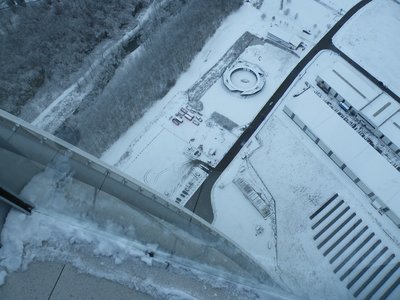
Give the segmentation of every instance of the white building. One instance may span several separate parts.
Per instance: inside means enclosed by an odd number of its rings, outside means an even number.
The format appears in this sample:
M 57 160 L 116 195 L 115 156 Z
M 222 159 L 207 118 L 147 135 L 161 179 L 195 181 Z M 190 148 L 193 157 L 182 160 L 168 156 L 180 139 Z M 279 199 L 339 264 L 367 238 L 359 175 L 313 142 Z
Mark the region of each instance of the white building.
M 326 93 L 341 103 L 341 107 L 346 110 L 350 110 L 357 114 L 365 121 L 365 125 L 378 137 L 382 139 L 390 148 L 398 154 L 400 154 L 400 137 L 399 129 L 396 125 L 400 124 L 397 116 L 394 121 L 390 121 L 400 110 L 400 104 L 380 89 L 347 63 L 342 63 L 338 62 L 333 67 L 326 70 L 316 77 L 316 81 L 318 86 Z
M 359 114 L 364 120 L 369 128 L 378 136 L 380 135 L 379 128 L 382 125 L 395 114 L 400 110 L 400 106 L 395 100 L 385 93 L 382 93 L 378 98 L 371 102 L 360 111 Z
M 359 113 L 359 116 L 364 120 L 367 127 L 378 137 L 384 141 L 392 150 L 398 154 L 400 154 L 400 104 L 395 101 L 395 100 L 385 93 L 383 93 L 375 100 L 362 109 Z
M 272 27 L 271 29 L 270 27 L 268 34 L 267 33 L 267 38 L 276 43 L 279 44 L 284 47 L 289 49 L 294 50 L 298 49 L 301 45 L 302 44 L 302 40 L 300 38 L 293 34 L 283 30 L 277 27 Z
M 400 155 L 400 111 L 399 111 L 379 127 L 379 132 L 380 130 L 381 134 L 380 138 L 394 151 L 398 154 Z
M 338 62 L 333 67 L 326 70 L 317 76 L 316 81 L 318 86 L 325 92 L 335 98 L 340 102 L 344 102 L 351 109 L 357 112 L 359 111 L 380 95 L 382 91 L 368 80 L 350 65 Z
M 341 118 L 321 99 L 310 89 L 294 100 L 285 105 L 284 111 L 344 172 L 370 199 L 373 206 L 382 214 L 387 215 L 400 229 L 400 173 Z

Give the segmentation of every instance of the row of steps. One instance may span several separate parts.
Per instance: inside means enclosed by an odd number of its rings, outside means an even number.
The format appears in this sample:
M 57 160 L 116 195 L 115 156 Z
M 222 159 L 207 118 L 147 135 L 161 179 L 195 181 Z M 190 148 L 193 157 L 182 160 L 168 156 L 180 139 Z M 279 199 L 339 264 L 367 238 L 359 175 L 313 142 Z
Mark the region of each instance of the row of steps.
M 324 202 L 310 217 L 312 230 L 315 232 L 313 238 L 316 243 L 316 246 L 328 260 L 333 267 L 333 271 L 346 286 L 356 299 L 400 299 L 400 262 L 397 257 L 357 214 L 337 193 Z

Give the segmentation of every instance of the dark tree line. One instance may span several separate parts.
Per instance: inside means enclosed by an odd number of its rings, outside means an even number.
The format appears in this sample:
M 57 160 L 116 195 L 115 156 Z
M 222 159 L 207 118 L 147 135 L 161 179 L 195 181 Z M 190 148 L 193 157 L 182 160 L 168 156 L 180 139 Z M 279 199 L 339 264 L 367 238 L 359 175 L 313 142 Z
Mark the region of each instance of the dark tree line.
M 207 40 L 215 31 L 224 17 L 241 6 L 242 0 L 167 0 L 154 2 L 158 4 L 142 29 L 139 36 L 138 45 L 142 44 L 135 53 L 135 59 L 125 61 L 115 74 L 111 81 L 104 79 L 95 97 L 85 100 L 76 112 L 57 133 L 61 137 L 68 136 L 68 130 L 74 135 L 73 141 L 86 150 L 98 156 L 106 149 L 139 118 L 152 103 L 166 94 L 174 84 L 180 74 L 187 69 L 195 54 L 199 52 Z M 29 3 L 26 7 L 18 6 L 14 11 L 0 11 L 0 107 L 18 116 L 21 107 L 34 97 L 38 90 L 49 83 L 51 88 L 61 91 L 73 83 L 82 67 L 86 57 L 103 41 L 113 39 L 135 24 L 137 14 L 154 0 L 114 0 L 110 1 L 92 0 L 46 0 Z M 118 67 L 121 57 L 113 59 L 110 63 Z M 114 71 L 110 69 L 111 77 Z M 124 49 L 127 53 L 132 50 Z
M 188 0 L 187 5 L 183 6 L 179 14 L 173 16 L 148 38 L 136 54 L 136 58 L 125 63 L 106 87 L 103 92 L 91 106 L 76 114 L 69 122 L 79 133 L 80 140 L 78 146 L 95 155 L 99 155 L 103 152 L 142 115 L 149 106 L 157 100 L 164 96 L 175 83 L 180 74 L 188 68 L 192 60 L 204 45 L 206 41 L 217 29 L 224 17 L 241 6 L 243 0 Z
M 62 89 L 71 84 L 72 75 L 80 69 L 85 57 L 101 42 L 123 32 L 127 25 L 135 21 L 135 16 L 140 8 L 147 6 L 152 0 L 116 0 L 110 1 L 88 0 L 49 0 L 35 2 L 22 6 L 22 1 L 14 2 L 20 5 L 15 10 L 4 10 L 0 12 L 0 107 L 18 116 L 21 107 L 34 96 L 38 89 L 47 81 L 51 81 L 55 87 Z

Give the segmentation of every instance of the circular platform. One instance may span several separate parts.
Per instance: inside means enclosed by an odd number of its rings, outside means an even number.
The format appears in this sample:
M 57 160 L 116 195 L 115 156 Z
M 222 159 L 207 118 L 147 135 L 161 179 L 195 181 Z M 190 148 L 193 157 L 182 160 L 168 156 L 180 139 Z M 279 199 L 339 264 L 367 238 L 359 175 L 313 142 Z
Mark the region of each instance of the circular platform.
M 260 91 L 264 87 L 265 81 L 265 77 L 264 73 L 261 68 L 254 64 L 248 62 L 242 61 L 237 61 L 236 63 L 225 71 L 223 75 L 224 84 L 230 91 L 235 92 L 239 92 L 243 96 L 252 95 Z

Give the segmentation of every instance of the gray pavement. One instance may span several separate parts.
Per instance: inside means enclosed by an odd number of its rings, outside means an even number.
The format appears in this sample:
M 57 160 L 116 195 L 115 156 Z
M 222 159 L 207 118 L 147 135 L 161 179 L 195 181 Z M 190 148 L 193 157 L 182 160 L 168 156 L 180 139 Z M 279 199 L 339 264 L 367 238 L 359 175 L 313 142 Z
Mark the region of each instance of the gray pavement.
M 0 300 L 40 300 L 44 299 L 53 300 L 76 299 L 90 299 L 103 300 L 116 299 L 120 300 L 135 299 L 153 299 L 152 297 L 114 282 L 78 272 L 74 267 L 60 263 L 52 262 L 38 262 L 30 264 L 26 271 L 14 273 L 7 277 L 6 284 L 0 287 Z

